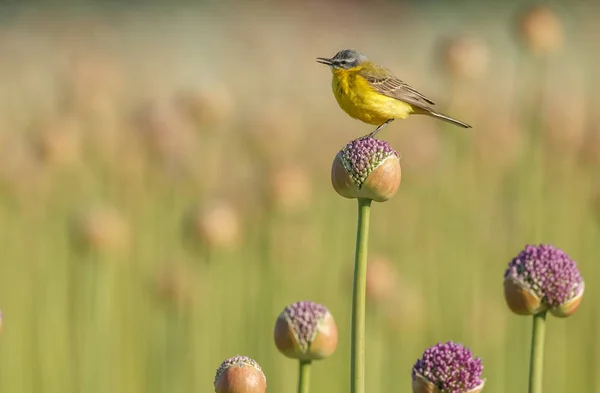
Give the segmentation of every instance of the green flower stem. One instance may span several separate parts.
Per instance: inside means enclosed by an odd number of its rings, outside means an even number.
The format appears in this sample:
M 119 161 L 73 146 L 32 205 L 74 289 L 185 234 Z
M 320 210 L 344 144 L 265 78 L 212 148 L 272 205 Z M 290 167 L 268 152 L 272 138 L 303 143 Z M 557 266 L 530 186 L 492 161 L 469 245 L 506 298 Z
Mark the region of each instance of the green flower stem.
M 543 362 L 544 358 L 545 323 L 546 315 L 546 310 L 533 316 L 532 342 L 531 347 L 529 382 L 529 393 L 542 393 Z
M 309 393 L 310 379 L 311 360 L 299 360 L 299 365 L 298 388 L 297 391 L 299 393 Z
M 353 290 L 352 315 L 351 348 L 351 393 L 365 393 L 365 340 L 366 290 L 367 256 L 371 199 L 358 199 L 358 218 L 354 273 Z

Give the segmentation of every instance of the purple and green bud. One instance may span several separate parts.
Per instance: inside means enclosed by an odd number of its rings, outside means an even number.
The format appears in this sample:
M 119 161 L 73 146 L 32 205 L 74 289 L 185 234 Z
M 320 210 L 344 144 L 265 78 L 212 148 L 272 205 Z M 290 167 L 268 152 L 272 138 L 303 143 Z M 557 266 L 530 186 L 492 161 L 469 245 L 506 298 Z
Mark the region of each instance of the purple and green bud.
M 332 183 L 335 190 L 342 196 L 349 198 L 365 198 L 380 202 L 386 201 L 396 194 L 401 180 L 401 169 L 399 161 L 399 154 L 385 141 L 372 138 L 359 138 L 349 143 L 337 154 L 332 167 Z
M 520 315 L 531 315 L 549 309 L 555 316 L 570 316 L 579 305 L 584 291 L 584 283 L 576 263 L 563 251 L 550 245 L 541 244 L 537 246 L 528 245 L 510 262 L 504 276 L 505 280 L 505 296 L 508 304 L 512 311 Z
M 385 141 L 371 138 L 355 140 L 349 143 L 340 151 L 341 157 L 341 162 L 359 188 L 360 188 L 370 173 L 374 171 L 386 158 L 393 156 L 398 157 L 398 153 L 392 149 L 390 145 Z
M 412 370 L 413 393 L 435 392 L 452 393 L 473 393 L 482 391 L 485 382 L 482 378 L 483 365 L 481 359 L 473 356 L 470 350 L 460 344 L 451 341 L 444 343 L 439 343 L 425 350 L 421 358 L 417 360 Z
M 214 380 L 215 393 L 264 393 L 266 390 L 266 378 L 261 368 L 257 362 L 250 358 L 245 356 L 235 356 L 224 361 L 217 370 Z
M 326 358 L 334 352 L 337 346 L 338 338 L 337 328 L 333 317 L 326 307 L 320 304 L 308 301 L 301 301 L 289 305 L 281 312 L 275 324 L 274 335 L 275 344 L 281 353 L 288 357 L 303 360 L 313 360 Z

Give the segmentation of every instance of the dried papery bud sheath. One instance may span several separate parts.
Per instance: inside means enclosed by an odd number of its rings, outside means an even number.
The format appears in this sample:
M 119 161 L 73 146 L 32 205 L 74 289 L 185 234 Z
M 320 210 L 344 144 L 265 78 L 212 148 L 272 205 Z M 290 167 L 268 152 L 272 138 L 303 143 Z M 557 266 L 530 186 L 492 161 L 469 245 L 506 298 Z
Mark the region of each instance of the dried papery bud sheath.
M 331 176 L 333 186 L 337 193 L 344 197 L 352 199 L 357 198 L 370 199 L 377 202 L 387 201 L 397 193 L 401 180 L 401 169 L 399 155 L 387 142 L 371 138 L 361 138 L 348 143 L 336 156 L 333 162 Z
M 425 350 L 421 358 L 417 360 L 412 370 L 412 387 L 413 393 L 474 393 L 483 391 L 485 380 L 481 378 L 483 367 L 481 359 L 474 357 L 471 351 L 460 344 L 450 341 L 445 343 L 439 343 Z
M 532 52 L 538 54 L 546 54 L 557 51 L 562 47 L 564 39 L 564 33 L 562 24 L 557 14 L 551 9 L 543 5 L 535 5 L 522 12 L 518 20 L 518 32 L 522 41 L 527 45 Z
M 577 309 L 581 302 L 584 290 L 584 283 L 576 264 L 565 252 L 550 245 L 541 244 L 537 246 L 528 245 L 511 261 L 505 273 L 504 287 L 506 303 L 512 311 L 519 315 L 534 315 L 548 309 L 554 316 L 565 317 L 572 315 Z
M 505 277 L 504 284 L 504 293 L 507 304 L 511 311 L 518 315 L 534 315 L 547 309 L 547 308 L 542 302 L 541 298 L 534 291 L 530 290 L 529 285 L 515 278 L 508 276 L 510 277 Z
M 323 305 L 307 301 L 301 301 L 289 305 L 283 310 L 277 319 L 274 331 L 274 341 L 279 351 L 287 357 L 302 360 L 314 360 L 323 359 L 331 356 L 337 347 L 338 339 L 338 332 L 333 316 Z
M 235 356 L 224 361 L 217 370 L 214 381 L 215 393 L 264 393 L 266 390 L 266 378 L 261 368 L 257 362 L 250 358 L 245 356 Z
M 578 293 L 570 299 L 558 306 L 550 308 L 550 312 L 556 317 L 564 318 L 568 317 L 572 315 L 576 312 L 580 305 L 582 301 L 583 297 L 585 284 L 582 282 Z

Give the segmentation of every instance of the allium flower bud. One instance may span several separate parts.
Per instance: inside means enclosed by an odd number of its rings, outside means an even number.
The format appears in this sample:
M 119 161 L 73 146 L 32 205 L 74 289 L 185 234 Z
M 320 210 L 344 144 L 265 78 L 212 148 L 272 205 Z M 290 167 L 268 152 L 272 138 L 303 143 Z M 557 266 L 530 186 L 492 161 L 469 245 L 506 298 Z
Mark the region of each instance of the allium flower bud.
M 414 364 L 412 371 L 412 387 L 413 393 L 474 393 L 483 391 L 485 381 L 481 378 L 483 367 L 481 359 L 474 357 L 470 350 L 460 344 L 450 341 L 446 343 L 439 343 L 425 350 L 422 357 Z
M 333 354 L 337 346 L 338 338 L 337 326 L 332 315 L 323 305 L 307 301 L 300 301 L 287 306 L 278 317 L 274 331 L 275 344 L 281 353 L 290 358 L 305 360 L 316 360 L 326 358 Z
M 0 332 L 1 334 L 3 323 L 3 314 L 1 310 L 0 311 Z
M 185 219 L 185 223 L 187 235 L 192 239 L 197 240 L 210 247 L 225 249 L 235 248 L 239 243 L 241 239 L 241 221 L 237 209 L 232 205 L 224 201 L 202 209 L 196 207 L 191 210 L 189 214 Z
M 556 316 L 565 317 L 573 314 L 581 302 L 584 290 L 584 283 L 575 262 L 570 259 L 568 255 L 561 250 L 550 245 L 541 244 L 538 246 L 528 245 L 510 262 L 505 274 L 504 288 L 506 301 L 510 309 L 518 315 L 532 315 L 548 309 Z
M 195 124 L 205 129 L 214 129 L 215 126 L 231 117 L 235 107 L 235 103 L 234 98 L 230 91 L 223 85 L 217 85 L 205 90 L 189 90 L 180 92 L 175 98 L 176 102 L 187 115 L 192 119 Z
M 269 183 L 270 199 L 275 205 L 283 210 L 291 211 L 296 210 L 300 210 L 309 205 L 312 192 L 309 175 L 303 167 L 298 165 L 284 166 L 275 168 L 269 179 Z
M 190 268 L 180 262 L 174 264 L 172 263 L 167 266 L 162 267 L 156 274 L 155 279 L 155 287 L 157 294 L 163 301 L 179 310 L 184 310 L 192 307 L 196 299 L 195 295 L 196 283 L 194 279 L 194 271 Z
M 250 358 L 245 356 L 235 356 L 224 361 L 217 370 L 214 382 L 215 393 L 264 393 L 266 390 L 266 378 L 261 368 L 257 362 Z
M 336 156 L 333 162 L 331 175 L 333 188 L 342 196 L 348 198 L 363 198 L 381 202 L 387 201 L 397 193 L 401 179 L 401 170 L 399 156 L 387 142 L 371 138 L 361 138 L 348 143 Z
M 91 209 L 80 216 L 75 220 L 74 230 L 75 240 L 80 247 L 94 251 L 113 251 L 125 248 L 129 243 L 131 235 L 129 224 L 118 210 L 110 206 L 100 206 Z
M 80 125 L 75 117 L 70 116 L 65 118 L 52 119 L 42 125 L 42 131 L 35 141 L 37 151 L 41 160 L 47 164 L 59 166 L 73 164 L 77 163 L 80 158 L 81 150 L 81 132 Z
M 526 45 L 528 45 L 532 52 L 542 54 L 553 52 L 559 49 L 562 45 L 564 36 L 563 27 L 556 13 L 547 7 L 540 5 L 536 5 L 523 12 L 519 20 L 518 29 Z
M 471 79 L 476 78 L 482 75 L 486 72 L 489 61 L 489 55 L 487 46 L 481 41 L 474 37 L 464 36 L 447 38 L 442 45 L 442 59 L 445 66 L 449 73 L 455 77 Z

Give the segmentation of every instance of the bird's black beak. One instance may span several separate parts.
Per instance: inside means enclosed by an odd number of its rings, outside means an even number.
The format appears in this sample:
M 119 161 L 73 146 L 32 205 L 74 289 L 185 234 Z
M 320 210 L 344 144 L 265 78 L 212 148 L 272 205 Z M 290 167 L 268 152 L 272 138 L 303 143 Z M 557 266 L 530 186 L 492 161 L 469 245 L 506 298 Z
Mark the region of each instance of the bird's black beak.
M 331 59 L 318 57 L 317 60 L 318 63 L 324 64 L 330 66 L 333 64 L 332 60 Z

